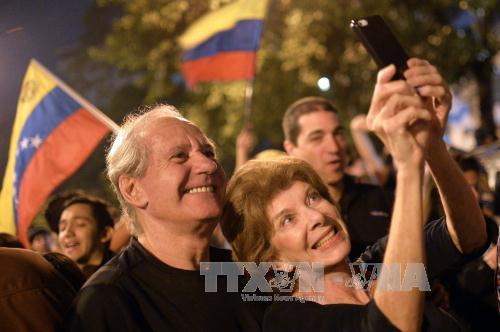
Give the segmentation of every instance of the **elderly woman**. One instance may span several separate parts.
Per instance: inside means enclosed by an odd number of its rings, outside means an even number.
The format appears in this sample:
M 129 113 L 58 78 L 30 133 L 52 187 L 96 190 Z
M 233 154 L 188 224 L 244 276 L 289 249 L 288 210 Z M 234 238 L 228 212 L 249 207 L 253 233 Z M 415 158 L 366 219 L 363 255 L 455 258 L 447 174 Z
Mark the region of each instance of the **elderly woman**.
M 270 262 L 279 262 L 281 268 L 295 262 L 321 263 L 324 267 L 324 292 L 300 293 L 300 285 L 296 284 L 292 294 L 298 300 L 293 302 L 277 302 L 268 308 L 264 320 L 264 330 L 287 329 L 300 330 L 312 325 L 335 330 L 355 331 L 377 329 L 385 330 L 397 327 L 403 330 L 413 330 L 420 325 L 423 293 L 416 289 L 406 292 L 375 289 L 373 299 L 364 289 L 352 286 L 352 277 L 347 258 L 350 250 L 349 235 L 341 218 L 337 207 L 330 197 L 326 188 L 319 177 L 306 162 L 291 158 L 285 158 L 272 161 L 250 161 L 235 174 L 228 187 L 228 199 L 224 219 L 223 230 L 233 246 L 233 253 L 237 261 Z M 399 263 L 403 272 L 407 263 L 420 263 L 424 262 L 423 237 L 423 226 L 418 211 L 414 211 L 409 218 L 393 218 L 388 247 L 383 264 Z M 419 206 L 409 200 L 407 205 L 400 199 L 395 212 Z M 301 300 L 314 298 L 317 303 Z M 418 197 L 417 193 L 406 193 Z M 406 234 L 405 238 L 397 234 Z
M 223 231 L 232 246 L 235 260 L 243 262 L 278 262 L 280 269 L 294 262 L 321 263 L 324 267 L 323 290 L 312 293 L 301 291 L 300 279 L 291 292 L 295 301 L 275 302 L 266 311 L 263 324 L 264 330 L 335 330 L 348 331 L 400 329 L 406 331 L 418 330 L 423 327 L 429 330 L 450 330 L 458 327 L 451 318 L 436 311 L 426 310 L 425 322 L 422 326 L 424 293 L 417 287 L 394 287 L 394 280 L 401 281 L 392 268 L 383 268 L 372 293 L 354 286 L 358 282 L 352 275 L 347 257 L 350 250 L 349 236 L 338 209 L 320 178 L 308 164 L 297 159 L 285 158 L 272 161 L 251 161 L 236 172 L 229 183 L 222 225 Z M 376 129 L 391 153 L 398 170 L 396 194 L 389 236 L 383 262 L 384 266 L 399 267 L 401 272 L 413 271 L 413 286 L 425 286 L 429 284 L 422 269 L 425 259 L 424 232 L 422 210 L 422 178 L 424 159 L 434 147 L 429 147 L 436 118 L 407 85 L 402 85 L 406 91 L 386 101 L 384 106 L 371 111 L 370 124 Z M 447 220 L 445 224 L 447 251 L 469 252 L 483 242 L 484 230 L 479 225 L 477 235 L 466 241 L 460 238 L 466 226 L 459 227 Z M 399 87 L 389 82 L 395 68 L 389 68 L 379 76 L 378 87 L 381 95 L 381 85 L 393 85 L 393 91 Z M 464 194 L 463 181 L 459 178 L 455 191 Z M 477 210 L 471 209 L 469 215 L 474 222 Z M 449 219 L 457 222 L 458 216 L 448 213 Z M 449 165 L 450 174 L 455 175 L 455 167 Z M 373 105 L 378 99 L 376 88 Z M 451 186 L 444 184 L 443 191 Z M 420 93 L 430 93 L 427 88 Z M 429 68 L 425 65 L 420 70 Z

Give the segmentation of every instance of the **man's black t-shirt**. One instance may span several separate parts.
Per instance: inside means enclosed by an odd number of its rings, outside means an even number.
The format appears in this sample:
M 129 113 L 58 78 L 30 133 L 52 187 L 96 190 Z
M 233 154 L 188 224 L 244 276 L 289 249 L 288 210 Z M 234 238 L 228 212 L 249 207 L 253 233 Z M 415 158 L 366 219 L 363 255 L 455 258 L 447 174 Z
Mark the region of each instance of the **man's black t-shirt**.
M 76 331 L 242 331 L 253 331 L 260 330 L 259 322 L 238 294 L 225 292 L 226 282 L 222 279 L 218 281 L 219 292 L 205 292 L 205 277 L 198 271 L 182 270 L 166 265 L 151 254 L 133 238 L 129 247 L 94 274 L 82 288 L 67 322 L 67 330 Z M 210 260 L 218 262 L 230 260 L 230 251 L 210 247 Z
M 381 187 L 367 184 L 357 183 L 352 176 L 345 175 L 343 179 L 344 189 L 339 203 L 343 220 L 347 227 L 349 233 L 351 244 L 351 251 L 348 258 L 355 260 L 364 251 L 366 247 L 373 244 L 382 237 L 388 234 L 391 217 L 393 198 L 392 192 L 384 191 Z

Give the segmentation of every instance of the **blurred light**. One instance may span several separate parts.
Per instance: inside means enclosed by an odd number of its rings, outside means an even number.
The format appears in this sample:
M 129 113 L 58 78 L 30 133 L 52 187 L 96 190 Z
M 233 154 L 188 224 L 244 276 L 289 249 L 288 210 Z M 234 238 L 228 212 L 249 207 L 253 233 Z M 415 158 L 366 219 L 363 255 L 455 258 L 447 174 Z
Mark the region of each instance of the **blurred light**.
M 22 27 L 17 27 L 10 29 L 5 32 L 7 34 L 8 34 L 21 31 L 25 28 Z
M 443 26 L 442 31 L 445 35 L 449 35 L 447 34 L 451 33 L 452 30 L 450 26 L 449 25 L 444 25 L 446 26 Z
M 185 84 L 183 77 L 180 72 L 174 72 L 170 77 L 170 81 L 176 85 L 181 86 L 179 85 Z
M 480 17 L 484 17 L 485 13 L 485 9 L 483 8 L 478 8 L 476 11 L 477 16 Z
M 330 81 L 327 77 L 322 77 L 317 81 L 317 85 L 320 90 L 325 92 L 326 91 L 330 90 L 331 86 Z
M 430 35 L 428 38 L 428 42 L 433 45 L 438 46 L 441 44 L 441 38 L 438 36 L 434 35 Z
M 489 51 L 485 49 L 482 49 L 481 51 L 476 54 L 476 59 L 481 62 L 483 62 L 488 59 L 488 58 L 490 55 Z
M 459 38 L 464 38 L 465 36 L 465 31 L 463 29 L 459 29 L 458 31 L 457 29 L 457 34 Z
M 24 30 L 24 27 L 19 26 L 19 27 L 12 28 L 4 31 L 0 32 L 0 36 L 7 35 L 13 33 L 19 32 Z
M 454 28 L 458 30 L 462 29 L 466 29 L 468 28 L 477 22 L 478 18 L 474 15 L 474 13 L 468 10 L 462 10 L 457 13 L 453 18 L 451 24 Z

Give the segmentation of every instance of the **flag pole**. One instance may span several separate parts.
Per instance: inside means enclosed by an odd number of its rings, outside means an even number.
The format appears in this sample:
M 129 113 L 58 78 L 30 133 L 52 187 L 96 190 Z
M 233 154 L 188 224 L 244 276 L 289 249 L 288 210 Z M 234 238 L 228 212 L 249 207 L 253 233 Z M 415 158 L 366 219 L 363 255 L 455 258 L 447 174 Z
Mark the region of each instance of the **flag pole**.
M 84 98 L 81 96 L 61 80 L 35 59 L 31 59 L 30 64 L 32 63 L 39 67 L 39 69 L 56 82 L 61 88 L 65 92 L 79 103 L 86 109 L 102 122 L 116 134 L 120 128 L 116 123 L 101 111 Z
M 255 78 L 257 74 L 257 57 L 258 51 L 257 51 L 254 65 L 255 69 L 255 73 L 252 78 L 248 80 L 247 86 L 245 90 L 244 119 L 244 128 L 251 126 L 252 102 L 253 97 L 254 89 Z M 263 19 L 262 17 L 263 27 L 261 33 L 260 40 L 262 40 L 262 35 L 264 31 L 264 24 L 266 15 L 264 15 Z M 270 0 L 266 4 L 265 13 L 268 14 L 270 7 Z

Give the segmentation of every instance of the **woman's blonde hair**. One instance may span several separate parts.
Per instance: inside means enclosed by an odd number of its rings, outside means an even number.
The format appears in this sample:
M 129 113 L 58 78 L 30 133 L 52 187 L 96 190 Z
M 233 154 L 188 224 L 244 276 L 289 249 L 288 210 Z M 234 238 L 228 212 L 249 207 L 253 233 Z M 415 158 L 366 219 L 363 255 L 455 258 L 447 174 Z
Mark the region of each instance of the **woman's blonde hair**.
M 267 206 L 278 193 L 288 188 L 296 181 L 303 181 L 313 186 L 326 200 L 337 206 L 329 194 L 327 188 L 321 179 L 308 163 L 302 160 L 290 157 L 284 157 L 271 160 L 252 160 L 243 165 L 233 176 L 228 184 L 226 198 L 221 225 L 225 237 L 232 244 L 234 261 L 258 262 L 272 261 L 276 256 L 270 242 L 273 232 L 273 228 L 266 214 Z

